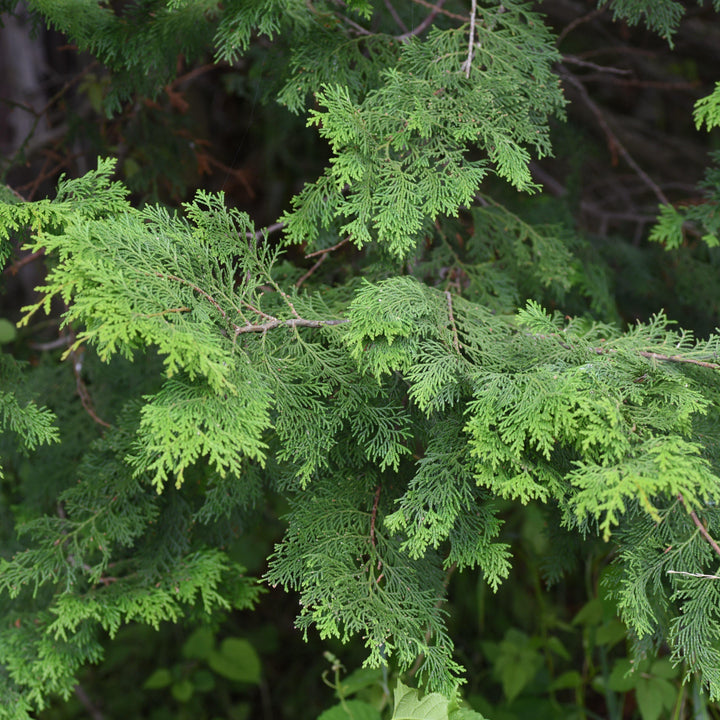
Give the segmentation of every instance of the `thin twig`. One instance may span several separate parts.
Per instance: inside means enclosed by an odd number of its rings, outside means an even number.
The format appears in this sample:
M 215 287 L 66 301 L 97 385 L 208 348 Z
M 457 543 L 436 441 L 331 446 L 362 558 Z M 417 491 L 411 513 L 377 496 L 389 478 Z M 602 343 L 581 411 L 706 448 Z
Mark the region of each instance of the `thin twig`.
M 599 65 L 595 63 L 587 61 L 571 55 L 563 55 L 563 61 L 572 64 L 593 69 L 599 72 L 612 73 L 622 75 L 627 75 L 632 73 L 632 70 Z
M 91 716 L 93 720 L 104 720 L 104 715 L 92 701 L 88 694 L 80 684 L 77 684 L 74 689 L 75 695 Z
M 191 287 L 194 291 L 206 298 L 221 314 L 224 319 L 227 319 L 227 314 L 217 301 L 208 293 L 193 283 L 177 276 L 170 274 L 164 274 L 156 271 L 154 274 L 163 279 L 168 279 L 176 281 Z
M 295 287 L 298 288 L 315 272 L 326 259 L 328 256 L 327 252 L 321 256 L 315 263 L 305 274 L 301 276 L 295 284 Z
M 420 34 L 431 24 L 438 13 L 442 11 L 441 9 L 445 1 L 446 0 L 439 0 L 437 2 L 431 11 L 421 23 L 411 30 L 403 34 L 395 37 L 398 41 L 404 41 L 412 37 Z
M 676 355 L 672 356 L 648 351 L 639 351 L 640 355 L 647 358 L 668 362 L 673 362 L 691 364 L 711 369 L 720 369 L 720 364 L 688 358 Z
M 449 291 L 445 291 L 445 294 L 447 301 L 449 317 L 452 329 L 453 335 L 453 340 L 454 346 L 457 352 L 460 353 L 460 347 L 458 337 L 457 328 L 455 322 L 453 311 L 452 302 L 452 296 Z
M 469 79 L 472 66 L 473 54 L 473 48 L 475 41 L 475 29 L 477 6 L 477 0 L 471 0 L 471 5 L 470 28 L 469 33 L 468 54 L 465 66 L 466 79 L 467 77 Z
M 305 255 L 305 258 L 309 258 L 324 254 L 329 253 L 339 248 L 350 240 L 350 237 L 348 236 L 336 244 L 331 247 L 316 251 Z
M 82 360 L 82 353 L 75 350 L 71 350 L 69 356 L 76 381 L 76 389 L 81 401 L 83 407 L 89 416 L 98 424 L 106 428 L 111 428 L 112 426 L 97 415 L 89 392 L 81 374 L 83 365 Z
M 609 143 L 611 151 L 617 150 L 627 162 L 663 204 L 669 204 L 669 200 L 661 189 L 637 163 L 610 127 L 604 115 L 599 107 L 590 97 L 582 82 L 568 71 L 564 66 L 559 65 L 562 77 L 576 87 L 586 105 L 595 116 Z
M 556 41 L 556 45 L 559 45 L 564 38 L 577 27 L 582 24 L 590 21 L 604 12 L 604 8 L 598 8 L 581 17 L 576 18 L 565 27 L 558 35 Z
M 682 494 L 678 494 L 678 498 L 688 512 L 694 523 L 700 532 L 710 545 L 718 556 L 720 556 L 720 547 L 716 541 L 714 540 L 700 520 L 695 512 L 687 506 L 683 498 Z
M 406 33 L 409 31 L 407 27 L 390 0 L 384 0 L 385 7 L 386 7 L 393 19 L 400 28 Z
M 42 351 L 48 351 L 60 348 L 61 347 L 65 347 L 73 342 L 73 341 L 70 335 L 62 335 L 55 340 L 43 343 L 29 342 L 28 345 L 31 349 Z
M 3 274 L 11 274 L 15 275 L 22 267 L 44 256 L 44 248 L 40 248 L 39 250 L 25 256 L 11 265 L 10 265 L 3 270 Z
M 337 13 L 340 18 L 357 32 L 361 35 L 367 35 L 365 36 L 373 35 L 373 33 L 344 15 Z
M 439 7 L 439 5 L 435 5 L 427 0 L 412 0 L 412 1 L 425 7 L 431 10 L 435 10 L 440 13 L 446 16 L 460 21 L 464 23 L 468 22 L 469 18 L 466 16 L 459 15 L 446 10 Z
M 270 225 L 254 233 L 246 233 L 246 238 L 249 240 L 260 240 L 264 239 L 272 233 L 282 229 L 286 224 L 282 222 L 278 222 Z

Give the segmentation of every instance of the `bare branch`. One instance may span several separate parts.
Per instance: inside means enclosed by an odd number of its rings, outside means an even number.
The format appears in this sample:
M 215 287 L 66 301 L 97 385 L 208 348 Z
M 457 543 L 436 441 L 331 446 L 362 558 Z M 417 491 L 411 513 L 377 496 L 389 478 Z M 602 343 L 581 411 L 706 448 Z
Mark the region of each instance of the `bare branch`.
M 319 268 L 326 259 L 328 257 L 328 253 L 326 253 L 321 255 L 319 259 L 315 263 L 305 274 L 301 276 L 297 282 L 295 283 L 295 287 L 298 288 Z
M 337 249 L 348 242 L 350 238 L 348 236 L 333 246 L 331 247 L 309 253 L 304 257 L 309 258 L 324 254 L 329 253 Z
M 386 7 L 393 19 L 400 28 L 406 33 L 408 32 L 408 28 L 400 17 L 395 8 L 390 0 L 384 0 L 385 7 Z
M 470 28 L 469 33 L 468 54 L 464 69 L 466 74 L 466 78 L 469 78 L 472 66 L 473 54 L 473 48 L 475 41 L 475 29 L 477 6 L 477 0 L 471 0 L 471 5 Z
M 460 21 L 464 23 L 468 22 L 471 19 L 468 17 L 453 13 L 444 9 L 440 8 L 439 4 L 435 5 L 427 0 L 412 0 L 412 1 L 425 7 L 431 10 L 435 10 L 440 13 L 446 16 Z
M 270 225 L 254 233 L 246 233 L 246 238 L 249 240 L 253 239 L 256 240 L 261 240 L 273 233 L 277 231 L 282 229 L 286 224 L 282 222 L 278 222 Z
M 233 325 L 236 335 L 251 332 L 263 332 L 279 327 L 295 328 L 296 327 L 318 327 L 340 325 L 350 321 L 346 319 L 318 320 L 310 320 L 297 317 L 286 320 L 276 320 L 261 324 L 249 324 L 242 326 Z
M 564 66 L 560 65 L 561 76 L 576 88 L 587 106 L 595 116 L 608 141 L 611 151 L 617 151 L 663 204 L 669 204 L 669 200 L 661 189 L 637 163 L 610 127 L 604 115 L 599 107 L 590 97 L 586 89 L 580 80 L 567 70 Z
M 402 35 L 396 37 L 397 40 L 404 41 L 412 37 L 420 34 L 431 24 L 438 13 L 440 12 L 445 0 L 439 0 L 425 19 L 412 30 L 407 32 Z

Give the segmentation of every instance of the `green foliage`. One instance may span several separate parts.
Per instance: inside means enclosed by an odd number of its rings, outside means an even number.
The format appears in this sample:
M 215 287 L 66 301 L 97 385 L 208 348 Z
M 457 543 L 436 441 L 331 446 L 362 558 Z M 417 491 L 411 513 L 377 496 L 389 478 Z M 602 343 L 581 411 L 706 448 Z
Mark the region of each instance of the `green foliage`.
M 622 18 L 630 25 L 636 25 L 642 21 L 649 28 L 659 34 L 670 42 L 685 12 L 683 4 L 674 0 L 598 0 L 598 6 L 609 4 L 612 9 L 615 18 Z M 720 3 L 716 0 L 711 0 L 715 10 L 720 10 Z M 703 5 L 703 0 L 699 0 L 699 4 Z
M 480 645 L 488 676 L 502 691 L 497 706 L 517 709 L 543 681 L 553 694 L 600 684 L 610 710 L 620 694 L 634 692 L 643 720 L 654 720 L 671 709 L 681 675 L 720 700 L 718 549 L 712 538 L 720 536 L 720 335 L 697 339 L 661 312 L 628 327 L 554 310 L 569 297 L 598 313 L 619 318 L 599 261 L 589 260 L 589 240 L 560 221 L 535 221 L 497 199 L 510 191 L 537 192 L 529 163 L 551 153 L 550 121 L 563 116 L 566 101 L 552 66 L 561 59 L 554 34 L 527 2 L 480 2 L 472 19 L 459 1 L 398 35 L 389 4 L 359 0 L 343 5 L 286 0 L 134 2 L 115 8 L 105 2 L 32 0 L 31 9 L 114 71 L 107 109 L 118 111 L 131 92 L 154 93 L 175 75 L 180 52 L 189 60 L 210 51 L 218 61 L 235 62 L 272 40 L 268 74 L 277 100 L 306 119 L 331 148 L 327 167 L 289 201 L 282 240 L 275 241 L 221 194 L 201 190 L 179 207 L 131 202 L 110 158 L 80 178 L 60 178 L 55 198 L 23 203 L 9 191 L 0 195 L 0 253 L 6 261 L 23 235 L 26 249 L 46 257 L 47 272 L 16 333 L 5 327 L 4 344 L 30 363 L 2 354 L 0 412 L 7 461 L 0 510 L 8 521 L 0 554 L 0 718 L 23 720 L 72 693 L 84 666 L 102 661 L 107 643 L 132 624 L 188 623 L 196 629 L 144 680 L 146 691 L 169 694 L 189 714 L 217 682 L 263 686 L 265 666 L 252 639 L 239 632 L 223 638 L 216 627 L 234 610 L 254 607 L 261 590 L 246 574 L 241 544 L 252 545 L 269 507 L 282 509 L 284 534 L 256 565 L 265 583 L 298 594 L 297 626 L 306 637 L 364 646 L 364 666 L 342 679 L 338 658 L 331 658 L 337 702 L 322 719 L 481 720 L 458 694 L 479 651 L 458 654 L 448 587 L 456 572 L 478 570 L 479 594 L 498 593 L 524 558 L 515 539 L 522 533 L 547 547 L 545 577 L 557 581 L 570 565 L 564 549 L 605 547 L 604 600 L 590 600 L 576 616 L 588 658 L 597 651 L 603 670 L 580 675 L 558 635 L 563 623 L 542 610 L 540 636 L 513 627 Z M 690 225 L 713 247 L 718 241 L 718 170 L 709 169 L 701 206 L 664 206 L 651 238 L 678 250 Z M 614 14 L 670 37 L 682 14 L 678 2 L 613 2 Z M 64 377 L 55 355 L 39 361 L 24 337 L 43 328 L 43 313 L 58 329 L 71 367 Z M 631 680 L 607 657 L 628 628 L 641 672 Z M 697 127 L 718 125 L 716 92 L 696 106 Z M 517 532 L 510 508 L 520 508 L 526 524 Z

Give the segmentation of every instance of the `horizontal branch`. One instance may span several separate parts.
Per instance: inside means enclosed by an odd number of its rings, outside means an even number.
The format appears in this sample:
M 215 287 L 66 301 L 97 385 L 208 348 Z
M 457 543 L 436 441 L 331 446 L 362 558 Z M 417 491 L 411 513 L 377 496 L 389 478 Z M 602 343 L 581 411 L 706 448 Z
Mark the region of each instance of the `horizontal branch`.
M 639 354 L 644 357 L 661 361 L 691 364 L 712 369 L 720 369 L 720 364 L 674 355 L 671 356 L 653 352 L 645 351 L 640 351 Z
M 349 322 L 349 319 L 320 320 L 310 320 L 302 318 L 292 318 L 287 320 L 275 320 L 260 324 L 248 324 L 243 326 L 233 325 L 236 335 L 251 332 L 265 332 L 280 327 L 294 328 L 295 327 L 318 327 L 339 325 Z

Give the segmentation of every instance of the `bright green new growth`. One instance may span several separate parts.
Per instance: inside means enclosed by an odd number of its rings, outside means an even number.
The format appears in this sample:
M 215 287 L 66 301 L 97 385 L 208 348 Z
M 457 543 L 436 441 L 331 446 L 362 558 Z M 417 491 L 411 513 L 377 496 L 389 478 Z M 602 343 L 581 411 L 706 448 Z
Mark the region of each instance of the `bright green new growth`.
M 299 283 L 277 245 L 258 233 L 248 215 L 226 207 L 222 196 L 202 193 L 176 213 L 153 205 L 134 209 L 107 159 L 82 178 L 61 181 L 55 200 L 0 204 L 0 237 L 4 247 L 19 228 L 32 228 L 32 249 L 44 248 L 51 261 L 38 304 L 27 309 L 26 324 L 59 299 L 65 304 L 63 323 L 75 334 L 69 353 L 88 347 L 108 366 L 102 375 L 116 392 L 103 420 L 110 426 L 88 448 L 58 497 L 62 513 L 29 517 L 15 555 L 0 560 L 0 716 L 19 720 L 44 707 L 50 695 L 69 696 L 81 665 L 101 659 L 100 630 L 113 634 L 130 620 L 151 624 L 252 605 L 259 590 L 223 549 L 228 519 L 245 522 L 269 489 L 290 502 L 286 534 L 271 556 L 266 581 L 299 592 L 299 628 L 342 640 L 362 636 L 370 666 L 394 663 L 402 673 L 419 664 L 416 676 L 429 695 L 397 685 L 395 718 L 477 719 L 456 701 L 464 670 L 455 660 L 442 606 L 449 571 L 476 568 L 494 591 L 509 575 L 512 560 L 498 513 L 498 499 L 551 504 L 569 531 L 617 541 L 619 554 L 607 579 L 641 651 L 664 639 L 689 673 L 698 673 L 712 698 L 720 698 L 717 643 L 718 586 L 701 575 L 715 575 L 720 561 L 693 519 L 701 517 L 710 535 L 720 536 L 718 433 L 720 336 L 697 342 L 660 314 L 627 330 L 546 311 L 536 301 L 519 302 L 537 288 L 556 294 L 592 285 L 568 235 L 553 227 L 529 225 L 506 208 L 478 194 L 480 182 L 491 170 L 519 190 L 534 190 L 527 161 L 550 152 L 547 120 L 565 104 L 550 66 L 558 59 L 550 32 L 523 2 L 481 3 L 471 45 L 469 25 L 445 19 L 424 38 L 374 34 L 360 54 L 355 38 L 326 5 L 312 12 L 296 1 L 192 3 L 176 0 L 151 19 L 156 47 L 129 62 L 109 10 L 93 3 L 30 3 L 77 42 L 128 71 L 140 66 L 166 80 L 163 38 L 200 23 L 220 57 L 231 58 L 246 48 L 254 32 L 288 34 L 301 39 L 290 53 L 280 99 L 298 112 L 312 91 L 317 102 L 308 119 L 329 142 L 333 157 L 321 178 L 305 187 L 286 216 L 286 242 L 326 250 L 346 236 L 376 256 L 345 284 Z M 58 438 L 50 413 L 18 397 L 0 394 L 2 425 L 25 435 L 29 449 Z M 470 205 L 475 230 L 461 259 L 447 240 L 452 216 Z M 342 61 L 334 82 L 316 69 L 340 46 Z M 112 386 L 113 372 L 136 378 L 120 392 Z M 712 101 L 700 108 L 699 121 L 716 124 Z M 616 11 L 634 18 L 638 3 L 617 3 Z M 651 24 L 663 30 L 676 16 L 659 13 Z M 374 6 L 349 3 L 362 20 Z M 435 243 L 432 254 L 420 250 L 426 235 Z

